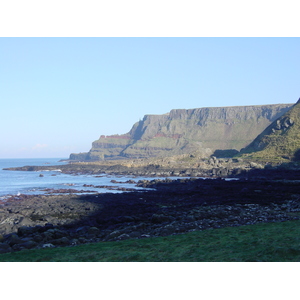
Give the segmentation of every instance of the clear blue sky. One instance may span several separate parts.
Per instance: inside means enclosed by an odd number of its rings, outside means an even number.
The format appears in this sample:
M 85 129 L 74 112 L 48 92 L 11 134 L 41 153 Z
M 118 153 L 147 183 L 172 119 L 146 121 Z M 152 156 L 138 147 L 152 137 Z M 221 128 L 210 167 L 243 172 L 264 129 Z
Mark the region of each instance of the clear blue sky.
M 0 158 L 55 157 L 68 157 L 71 152 L 87 152 L 91 147 L 91 143 L 101 135 L 120 134 L 128 132 L 134 123 L 140 120 L 146 114 L 164 114 L 175 108 L 192 108 L 216 106 L 253 105 L 284 103 L 295 103 L 300 96 L 300 58 L 300 38 L 114 38 L 4 38 L 0 39 L 0 93 L 1 105 Z

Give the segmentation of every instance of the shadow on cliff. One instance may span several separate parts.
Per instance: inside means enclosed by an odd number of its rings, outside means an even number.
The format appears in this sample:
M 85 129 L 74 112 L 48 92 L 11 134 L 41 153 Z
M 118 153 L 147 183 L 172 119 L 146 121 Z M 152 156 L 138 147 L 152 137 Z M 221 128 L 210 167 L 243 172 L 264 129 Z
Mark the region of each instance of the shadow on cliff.
M 239 153 L 239 151 L 235 149 L 226 149 L 224 150 L 218 149 L 216 150 L 215 150 L 212 156 L 214 156 L 218 158 L 232 158 Z

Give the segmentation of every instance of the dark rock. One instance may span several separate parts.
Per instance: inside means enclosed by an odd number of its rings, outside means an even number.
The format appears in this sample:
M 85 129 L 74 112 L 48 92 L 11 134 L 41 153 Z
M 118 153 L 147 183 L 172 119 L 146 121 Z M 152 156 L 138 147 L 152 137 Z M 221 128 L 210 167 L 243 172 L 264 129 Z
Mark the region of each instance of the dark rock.
M 47 244 L 43 244 L 42 247 L 43 248 L 54 248 L 55 246 L 51 243 L 45 243 Z
M 131 238 L 137 238 L 141 236 L 141 233 L 138 231 L 134 231 L 130 233 L 129 236 Z
M 116 231 L 111 232 L 108 237 L 109 239 L 113 239 L 120 236 L 122 233 L 118 230 L 114 230 Z
M 69 245 L 71 244 L 70 240 L 66 237 L 60 237 L 62 238 L 52 240 L 51 243 L 55 245 L 64 246 Z
M 66 236 L 67 233 L 63 231 L 56 228 L 54 230 L 54 238 L 57 239 L 61 238 Z
M 130 237 L 128 234 L 124 233 L 120 235 L 116 238 L 119 240 L 123 240 L 131 238 Z
M 23 249 L 42 248 L 46 244 L 58 246 L 66 246 L 101 241 L 115 241 L 132 238 L 136 239 L 152 236 L 164 236 L 183 233 L 190 231 L 258 223 L 259 222 L 272 222 L 297 219 L 300 208 L 300 193 L 298 181 L 279 180 L 273 181 L 268 179 L 269 175 L 264 174 L 265 170 L 259 170 L 246 180 L 240 180 L 226 181 L 222 179 L 195 179 L 191 180 L 184 178 L 174 181 L 162 179 L 158 180 L 144 181 L 146 187 L 155 187 L 156 190 L 129 193 L 88 195 L 36 196 L 27 197 L 22 200 L 14 200 L 1 208 L 1 222 L 6 221 L 0 226 L 1 231 L 6 223 L 11 226 L 11 230 L 17 230 L 17 234 L 0 231 L 3 236 L 2 242 L 9 246 L 2 246 L 3 251 L 18 251 Z M 25 211 L 24 207 L 35 207 L 26 211 L 36 215 L 34 224 L 39 226 L 19 226 L 18 220 L 25 217 L 20 213 Z M 272 177 L 288 176 L 297 180 L 299 172 L 276 170 L 270 170 Z M 40 220 L 46 215 L 54 219 L 52 224 L 46 224 Z M 76 219 L 69 216 L 76 213 Z M 32 220 L 32 216 L 28 214 L 27 218 Z
M 0 243 L 0 254 L 3 253 L 7 253 L 12 251 L 11 247 L 7 244 L 5 243 Z
M 167 225 L 165 226 L 161 229 L 160 234 L 164 236 L 170 235 L 176 232 L 176 227 L 172 225 Z
M 46 230 L 48 231 L 43 232 L 41 236 L 43 237 L 43 241 L 46 241 L 47 242 L 53 239 L 54 237 L 54 232 L 52 231 Z
M 74 238 L 75 239 L 71 239 L 70 242 L 71 245 L 76 245 L 80 244 L 79 240 Z
M 152 223 L 161 223 L 169 221 L 171 219 L 167 216 L 162 214 L 153 214 L 151 220 Z
M 96 227 L 90 227 L 87 232 L 89 235 L 98 235 L 100 232 L 100 230 Z
M 29 241 L 26 241 L 19 245 L 22 247 L 27 248 L 25 249 L 30 249 L 35 248 L 38 244 L 38 243 L 32 240 L 27 240 Z
M 42 242 L 43 240 L 43 236 L 40 234 L 36 234 L 33 236 L 33 240 L 38 243 Z
M 8 243 L 11 247 L 12 246 L 16 244 L 20 244 L 24 242 L 23 241 L 17 234 L 13 233 L 8 239 Z
M 18 235 L 21 236 L 30 234 L 35 232 L 36 230 L 35 228 L 24 226 L 20 227 L 19 226 L 17 233 L 18 231 Z

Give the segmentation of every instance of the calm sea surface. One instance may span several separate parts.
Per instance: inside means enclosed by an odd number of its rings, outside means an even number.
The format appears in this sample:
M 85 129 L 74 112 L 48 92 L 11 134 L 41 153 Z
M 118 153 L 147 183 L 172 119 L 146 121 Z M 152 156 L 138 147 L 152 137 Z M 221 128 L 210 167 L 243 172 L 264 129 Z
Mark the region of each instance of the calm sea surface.
M 113 186 L 120 187 L 135 188 L 135 184 L 116 184 L 110 182 L 113 179 L 124 182 L 130 179 L 137 181 L 141 179 L 154 179 L 143 177 L 139 178 L 127 177 L 119 177 L 103 175 L 103 177 L 98 177 L 91 175 L 74 175 L 64 174 L 59 171 L 59 166 L 68 163 L 66 162 L 60 162 L 61 158 L 40 159 L 0 159 L 0 196 L 2 199 L 5 195 L 30 194 L 45 194 L 42 190 L 46 188 L 57 189 L 93 190 L 99 192 L 121 192 L 119 191 L 114 191 L 102 188 L 86 187 L 82 186 L 85 184 Z M 11 171 L 3 170 L 3 168 L 14 167 L 18 167 L 32 165 L 42 166 L 47 164 L 52 165 L 57 165 L 57 171 L 40 171 L 36 172 L 22 171 Z M 42 177 L 38 176 L 41 174 L 45 175 Z

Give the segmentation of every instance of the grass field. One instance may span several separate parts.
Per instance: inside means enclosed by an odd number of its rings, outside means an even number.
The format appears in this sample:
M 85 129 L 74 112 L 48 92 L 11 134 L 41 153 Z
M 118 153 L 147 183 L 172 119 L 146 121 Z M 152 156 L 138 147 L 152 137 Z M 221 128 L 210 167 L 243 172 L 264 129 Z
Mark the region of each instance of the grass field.
M 23 250 L 19 252 L 2 254 L 0 256 L 0 261 L 5 262 L 300 262 L 300 221 L 288 221 L 277 223 L 264 223 L 245 226 L 224 228 L 193 232 L 174 236 L 149 238 L 136 240 L 129 240 L 114 242 L 104 242 L 67 247 L 42 249 Z

